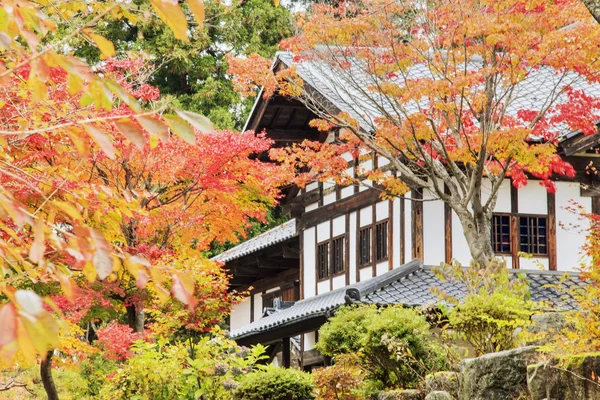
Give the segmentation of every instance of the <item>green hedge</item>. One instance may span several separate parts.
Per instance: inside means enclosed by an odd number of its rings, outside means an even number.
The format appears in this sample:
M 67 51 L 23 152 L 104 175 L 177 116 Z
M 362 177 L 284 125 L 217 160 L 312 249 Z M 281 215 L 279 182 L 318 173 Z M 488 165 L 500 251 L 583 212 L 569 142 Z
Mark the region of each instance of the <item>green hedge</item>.
M 243 376 L 234 394 L 234 400 L 311 400 L 315 398 L 313 392 L 313 384 L 311 375 L 297 370 L 280 368 L 280 367 L 269 366 L 263 370 L 253 372 Z

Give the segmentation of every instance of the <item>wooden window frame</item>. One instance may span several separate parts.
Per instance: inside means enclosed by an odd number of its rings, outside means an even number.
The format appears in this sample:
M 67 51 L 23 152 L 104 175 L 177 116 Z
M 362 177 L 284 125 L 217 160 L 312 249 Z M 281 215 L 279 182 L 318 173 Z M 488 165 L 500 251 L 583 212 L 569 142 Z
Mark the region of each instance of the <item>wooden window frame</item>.
M 376 221 L 373 227 L 374 229 L 374 243 L 373 250 L 374 263 L 384 262 L 389 260 L 389 226 L 390 220 L 388 218 L 377 222 Z M 383 236 L 383 240 L 380 241 L 379 232 Z M 384 254 L 380 256 L 380 249 Z M 380 230 L 379 227 L 383 227 Z
M 345 250 L 346 244 L 346 235 L 342 234 L 332 238 L 330 241 L 330 276 L 335 277 L 346 274 L 346 267 L 345 263 L 347 255 Z M 336 241 L 341 241 L 339 245 L 341 253 L 340 262 L 341 270 L 336 270 L 335 256 L 334 247 Z
M 329 279 L 331 275 L 331 267 L 330 263 L 331 259 L 331 240 L 327 240 L 322 242 L 317 243 L 315 256 L 316 258 L 316 266 L 315 270 L 317 281 L 318 282 L 324 281 Z M 325 245 L 327 249 L 327 253 L 325 257 L 320 257 L 320 249 Z M 326 270 L 323 276 L 321 276 L 322 269 L 321 266 L 321 261 L 324 261 L 326 264 Z
M 512 246 L 513 240 L 511 232 L 513 231 L 511 226 L 512 222 L 511 213 L 493 213 L 492 216 L 491 228 L 492 234 L 491 233 L 492 245 L 495 254 L 506 255 L 512 255 Z M 501 251 L 497 251 L 494 247 L 495 243 L 494 242 L 494 238 L 496 234 L 494 231 L 494 217 L 504 217 L 508 218 L 508 225 L 509 231 L 508 236 L 509 234 L 508 251 L 506 252 Z
M 358 258 L 357 267 L 360 268 L 371 266 L 373 261 L 373 226 L 374 225 L 371 224 L 358 228 L 357 242 L 358 252 Z M 365 232 L 364 236 L 367 240 L 368 244 L 365 248 L 363 245 L 363 232 Z M 364 262 L 363 251 L 366 248 L 368 252 L 366 261 Z
M 524 214 L 520 214 L 517 216 L 518 228 L 518 250 L 524 253 L 530 254 L 534 257 L 540 257 L 547 258 L 549 255 L 549 236 L 548 232 L 549 228 L 549 220 L 548 215 Z M 527 237 L 533 239 L 534 239 L 535 243 L 530 243 L 528 248 L 535 248 L 537 251 L 526 251 L 522 250 L 521 233 L 521 220 L 525 218 L 529 221 L 533 219 L 537 221 L 541 220 L 541 219 L 545 220 L 545 233 L 543 236 L 539 234 L 539 224 L 535 224 L 535 233 L 528 232 Z M 540 237 L 543 237 L 545 242 L 544 245 L 545 249 L 545 253 L 540 253 L 538 248 L 542 245 L 539 242 Z M 528 222 L 528 228 L 530 227 Z
M 509 230 L 510 232 L 508 245 L 511 250 L 510 252 L 499 252 L 494 250 L 495 254 L 513 256 L 513 257 L 517 256 L 512 249 L 516 246 L 516 251 L 530 254 L 534 257 L 539 258 L 549 258 L 550 254 L 550 240 L 549 227 L 550 220 L 549 215 L 545 214 L 510 213 L 493 213 L 492 216 L 491 228 L 492 232 L 492 245 L 494 248 L 494 217 L 498 216 L 505 217 L 509 217 Z M 537 251 L 527 251 L 521 250 L 522 246 L 521 235 L 521 218 L 534 219 L 538 220 L 542 219 L 546 221 L 545 230 L 547 231 L 542 236 L 545 240 L 544 246 L 545 248 L 545 253 L 540 253 L 538 250 L 541 245 L 540 243 L 528 244 L 529 247 L 533 246 Z M 536 234 L 537 240 L 539 240 L 540 234 Z M 539 230 L 536 224 L 536 230 Z M 527 237 L 529 238 L 530 234 L 528 233 Z M 514 223 L 518 226 L 513 226 Z

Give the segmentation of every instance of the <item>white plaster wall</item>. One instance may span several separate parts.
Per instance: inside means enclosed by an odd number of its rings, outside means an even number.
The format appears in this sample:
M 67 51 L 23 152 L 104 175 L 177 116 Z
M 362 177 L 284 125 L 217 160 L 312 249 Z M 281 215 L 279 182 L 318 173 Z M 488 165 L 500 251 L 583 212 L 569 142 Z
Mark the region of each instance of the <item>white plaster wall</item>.
M 445 235 L 444 228 L 445 224 L 444 219 L 444 203 L 441 201 L 425 201 L 423 204 L 423 240 L 424 262 L 427 265 L 439 265 L 445 258 Z M 426 191 L 423 196 L 423 200 L 435 198 L 430 192 Z
M 389 205 L 388 200 L 376 203 L 376 221 L 380 221 L 385 219 L 388 218 L 389 214 Z
M 256 294 L 254 294 L 254 320 L 257 320 L 261 318 L 263 312 L 262 295 L 259 293 Z
M 378 167 L 380 167 L 380 168 L 390 163 L 390 160 L 382 156 L 378 156 Z
M 452 212 L 452 257 L 458 261 L 463 265 L 468 266 L 472 257 L 467 243 L 461 223 L 456 213 Z
M 250 301 L 250 297 L 246 297 L 242 302 L 233 306 L 230 318 L 230 328 L 233 330 L 250 323 L 250 307 L 251 303 Z
M 306 185 L 306 189 L 307 193 L 309 191 L 318 189 L 318 182 L 314 181 L 316 182 L 311 182 Z
M 530 258 L 520 257 L 519 260 L 519 268 L 527 270 L 549 270 L 549 259 L 546 257 L 534 257 Z M 512 267 L 512 263 L 507 265 L 507 267 L 510 268 Z M 512 256 L 511 259 L 512 261 Z
M 527 185 L 519 189 L 518 190 L 518 212 L 526 214 L 547 214 L 547 190 L 543 187 L 539 185 L 539 181 L 530 181 Z
M 278 288 L 280 287 L 275 287 L 265 290 L 265 294 L 274 292 L 280 289 Z
M 393 224 L 392 228 L 393 236 L 392 240 L 393 252 L 393 268 L 399 267 L 401 258 L 400 255 L 400 251 L 401 235 L 404 234 L 400 232 L 400 199 L 393 199 Z
M 336 193 L 334 190 L 333 192 L 328 194 L 323 197 L 323 204 L 325 205 L 333 203 L 336 201 Z M 327 182 L 323 182 L 323 189 L 324 193 L 325 191 L 335 187 L 336 186 L 334 182 L 332 181 L 325 181 Z
M 311 332 L 304 334 L 304 350 L 307 351 L 313 349 L 315 346 L 316 342 L 315 338 L 316 338 L 315 332 Z
M 373 271 L 371 266 L 369 266 L 367 267 L 361 268 L 359 272 L 360 276 L 360 281 L 362 282 L 366 280 L 371 279 L 373 276 Z
M 376 264 L 376 275 L 378 276 L 388 272 L 388 270 L 389 266 L 387 261 L 386 261 L 384 262 L 383 262 Z
M 507 213 L 511 212 L 511 190 L 510 186 L 511 184 L 510 180 L 504 180 L 501 185 L 498 191 L 498 196 L 496 205 L 495 212 L 500 212 Z M 482 201 L 485 203 L 489 198 L 491 191 L 491 185 L 488 179 L 484 178 L 482 185 Z
M 333 220 L 333 236 L 335 237 L 341 235 L 345 233 L 346 225 L 346 221 L 345 216 L 341 216 L 336 218 Z
M 565 209 L 570 206 L 570 200 L 574 199 L 588 211 L 591 211 L 591 198 L 580 196 L 580 187 L 578 183 L 556 182 L 556 214 L 557 228 L 556 232 L 557 240 L 557 269 L 562 271 L 571 270 L 575 270 L 581 263 L 583 254 L 581 248 L 585 241 L 585 235 L 583 232 L 590 227 L 585 221 L 579 219 L 577 215 Z
M 333 278 L 333 290 L 344 287 L 345 285 L 345 275 L 341 275 Z
M 341 155 L 341 157 L 345 160 L 349 162 L 353 160 L 353 157 L 351 153 L 350 152 L 346 152 Z
M 354 186 L 352 185 L 344 187 L 341 190 L 341 198 L 346 198 L 352 196 L 354 193 Z
M 372 206 L 370 206 L 360 210 L 360 227 L 364 227 L 364 226 L 372 224 L 373 215 L 372 214 Z
M 318 287 L 317 288 L 318 290 L 318 294 L 322 294 L 330 291 L 330 283 L 329 279 L 317 283 Z
M 356 237 L 357 227 L 356 225 L 357 221 L 357 213 L 355 212 L 350 213 L 349 228 L 350 230 L 348 234 L 349 240 L 349 262 L 350 282 L 351 284 L 356 282 L 356 273 L 357 247 L 356 243 L 357 239 Z
M 316 275 L 315 271 L 316 253 L 316 245 L 315 247 L 316 240 L 315 238 L 316 230 L 315 226 L 304 230 L 303 245 L 303 282 L 304 298 L 307 298 L 315 296 L 315 283 Z
M 316 203 L 312 203 L 305 206 L 305 212 L 310 212 L 308 211 L 317 210 L 315 209 L 319 208 L 318 202 L 314 202 Z
M 324 241 L 330 239 L 330 221 L 326 221 L 317 225 L 317 242 L 319 243 Z

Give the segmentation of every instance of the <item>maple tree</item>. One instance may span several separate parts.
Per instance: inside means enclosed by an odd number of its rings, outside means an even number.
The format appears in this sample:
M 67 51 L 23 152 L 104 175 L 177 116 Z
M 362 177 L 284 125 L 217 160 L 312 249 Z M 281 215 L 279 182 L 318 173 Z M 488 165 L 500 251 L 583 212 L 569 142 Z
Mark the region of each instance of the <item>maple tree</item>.
M 143 307 L 179 302 L 187 308 L 177 316 L 188 319 L 191 328 L 206 329 L 224 316 L 236 296 L 227 293 L 228 278 L 219 268 L 202 257 L 201 252 L 213 241 L 238 240 L 252 220 L 261 220 L 276 201 L 277 187 L 285 178 L 276 171 L 278 167 L 260 162 L 256 155 L 267 150 L 272 142 L 259 135 L 214 130 L 209 120 L 201 115 L 173 109 L 156 88 L 145 83 L 150 70 L 140 57 L 116 60 L 114 45 L 94 30 L 102 19 L 110 15 L 111 20 L 135 20 L 135 4 L 114 2 L 80 2 L 54 3 L 8 0 L 0 8 L 0 253 L 2 260 L 0 311 L 0 357 L 10 362 L 16 357 L 30 363 L 42 356 L 41 376 L 49 398 L 58 398 L 50 374 L 53 349 L 65 350 L 63 339 L 71 340 L 82 331 L 76 324 L 90 317 L 92 307 L 119 310 L 124 306 L 140 315 Z M 185 4 L 197 20 L 188 30 L 188 21 L 179 4 L 166 0 L 151 0 L 151 9 L 173 32 L 176 39 L 186 42 L 193 29 L 202 29 L 204 8 L 201 0 L 188 0 Z M 102 62 L 93 68 L 72 54 L 71 41 L 78 39 L 94 43 L 102 54 Z M 143 319 L 137 318 L 136 330 L 143 331 Z M 61 332 L 70 325 L 72 334 Z
M 367 0 L 359 2 L 340 2 L 335 5 L 317 4 L 298 20 L 299 35 L 281 41 L 281 47 L 291 53 L 292 66 L 273 73 L 268 62 L 257 56 L 229 61 L 239 91 L 246 95 L 256 93 L 256 86 L 263 86 L 265 97 L 276 93 L 298 99 L 319 116 L 312 124 L 320 130 L 336 132 L 327 143 L 306 142 L 286 149 L 271 150 L 272 157 L 288 166 L 304 169 L 295 180 L 302 185 L 313 179 L 333 179 L 342 184 L 352 183 L 356 178 L 347 174 L 348 162 L 344 155 L 349 154 L 360 162 L 374 154 L 390 161 L 386 167 L 359 171 L 359 183 L 366 179 L 380 185 L 387 196 L 396 196 L 418 188 L 447 203 L 460 219 L 473 261 L 486 266 L 494 255 L 491 245 L 491 218 L 501 184 L 509 177 L 516 188 L 525 185 L 529 178 L 539 179 L 550 192 L 556 190 L 550 178 L 554 175 L 574 176 L 575 170 L 557 154 L 557 144 L 563 132 L 578 131 L 588 134 L 596 133 L 595 121 L 600 117 L 600 101 L 585 89 L 600 79 L 598 59 L 599 28 L 581 2 L 573 0 L 502 0 L 404 1 Z

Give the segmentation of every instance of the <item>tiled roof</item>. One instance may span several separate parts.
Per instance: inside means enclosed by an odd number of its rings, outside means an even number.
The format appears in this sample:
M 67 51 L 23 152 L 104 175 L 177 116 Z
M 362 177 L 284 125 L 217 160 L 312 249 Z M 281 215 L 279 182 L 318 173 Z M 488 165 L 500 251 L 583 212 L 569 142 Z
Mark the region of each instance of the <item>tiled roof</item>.
M 430 267 L 424 266 L 417 259 L 377 277 L 323 294 L 299 301 L 289 308 L 277 312 L 230 332 L 230 336 L 234 339 L 240 339 L 314 318 L 331 315 L 334 310 L 343 304 L 360 302 L 381 305 L 400 304 L 408 306 L 422 306 L 439 302 L 438 298 L 431 292 L 431 288 L 438 287 L 447 293 L 459 299 L 463 298 L 466 294 L 465 286 L 457 282 L 443 282 L 435 275 Z M 558 309 L 572 309 L 575 303 L 571 296 L 560 292 L 553 288 L 544 286 L 558 283 L 565 275 L 571 278 L 566 280 L 564 284 L 566 288 L 585 285 L 576 273 L 545 271 L 511 270 L 511 273 L 522 275 L 529 281 L 532 299 L 538 301 L 544 300 L 553 303 Z
M 434 273 L 431 267 L 424 266 L 411 273 L 361 298 L 362 302 L 381 305 L 398 304 L 409 306 L 418 306 L 435 303 L 439 301 L 438 297 L 431 292 L 431 288 L 435 287 L 460 300 L 466 295 L 465 283 L 459 282 L 441 281 Z M 548 285 L 557 285 L 564 276 L 570 279 L 565 279 L 562 285 L 567 291 L 575 286 L 585 287 L 586 283 L 580 280 L 578 273 L 572 272 L 543 271 L 529 270 L 510 270 L 512 274 L 523 276 L 529 283 L 529 287 L 532 300 L 537 301 L 549 301 L 556 307 L 562 309 L 573 309 L 575 305 L 574 299 L 567 293 L 563 293 Z
M 211 260 L 222 262 L 228 262 L 253 253 L 257 251 L 278 243 L 280 243 L 292 238 L 298 236 L 296 225 L 296 220 L 292 219 L 274 228 L 244 242 L 212 258 Z
M 297 63 L 294 59 L 294 54 L 284 51 L 277 53 L 277 59 L 289 66 L 294 65 L 300 78 L 316 90 L 342 112 L 346 112 L 358 121 L 366 132 L 375 130 L 374 119 L 382 115 L 382 108 L 391 115 L 397 115 L 398 111 L 391 103 L 389 98 L 383 95 L 378 97 L 377 92 L 369 92 L 367 88 L 379 85 L 381 81 L 366 72 L 366 68 L 360 67 L 363 63 L 360 59 L 345 55 L 343 60 L 335 59 L 331 49 L 318 49 L 314 52 L 319 56 Z M 547 100 L 568 86 L 575 90 L 580 90 L 591 96 L 600 97 L 600 84 L 590 84 L 581 75 L 571 72 L 564 75 L 549 67 L 534 70 L 522 81 L 515 85 L 510 97 L 505 96 L 505 89 L 499 87 L 498 98 L 502 98 L 503 103 L 508 103 L 506 115 L 516 116 L 518 110 L 536 110 L 544 107 Z M 437 75 L 425 64 L 415 64 L 406 70 L 407 79 L 414 81 L 420 79 L 444 79 Z M 476 70 L 481 68 L 481 61 L 474 57 L 467 64 L 467 70 Z M 403 106 L 407 113 L 417 112 L 419 103 L 416 102 Z M 566 102 L 567 98 L 565 93 L 558 96 L 557 104 Z M 571 133 L 566 127 L 561 127 L 558 133 L 564 136 Z M 389 79 L 402 87 L 402 77 Z M 351 66 L 342 68 L 338 66 L 349 59 Z M 427 106 L 427 102 L 423 100 L 421 106 Z

